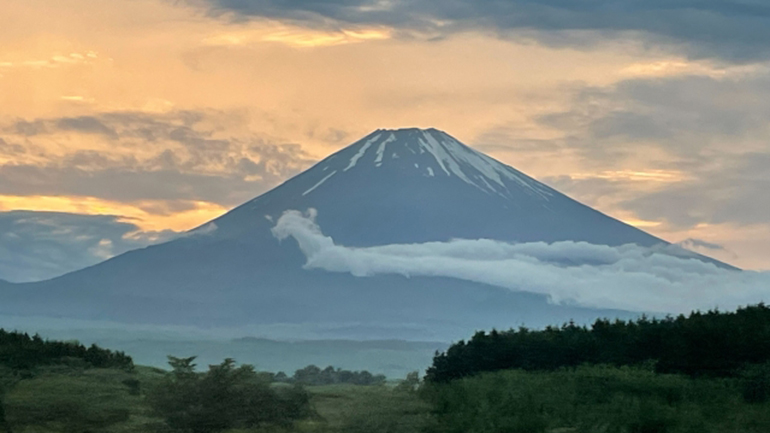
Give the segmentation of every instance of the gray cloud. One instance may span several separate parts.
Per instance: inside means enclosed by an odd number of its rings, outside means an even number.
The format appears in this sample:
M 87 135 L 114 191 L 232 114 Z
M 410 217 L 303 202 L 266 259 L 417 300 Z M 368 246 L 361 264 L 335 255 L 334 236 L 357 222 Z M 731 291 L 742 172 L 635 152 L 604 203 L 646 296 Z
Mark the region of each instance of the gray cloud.
M 569 110 L 541 116 L 538 120 L 542 125 L 562 130 L 566 133 L 563 145 L 583 150 L 587 156 L 602 156 L 602 152 L 615 153 L 636 148 L 641 142 L 660 147 L 679 156 L 692 156 L 715 147 L 728 148 L 737 140 L 764 140 L 770 131 L 766 120 L 770 114 L 770 74 L 758 74 L 751 76 L 718 79 L 702 76 L 688 76 L 626 80 L 608 88 L 586 87 L 575 92 Z
M 26 165 L 0 166 L 0 194 L 15 195 L 84 196 L 131 203 L 146 200 L 160 200 L 179 203 L 202 200 L 229 206 L 238 204 L 265 190 L 267 186 L 256 182 L 246 182 L 242 175 L 211 175 L 179 172 L 175 170 L 147 170 L 140 167 L 107 165 L 95 170 L 85 170 L 63 164 L 53 164 L 44 166 Z
M 59 119 L 55 122 L 58 129 L 65 130 L 77 131 L 85 133 L 89 133 L 102 134 L 111 138 L 117 138 L 117 133 L 112 129 L 105 125 L 102 121 L 95 117 L 89 116 L 80 116 L 82 117 L 64 118 Z
M 640 193 L 634 189 L 633 182 L 625 180 L 613 180 L 601 178 L 592 178 L 576 179 L 566 176 L 546 177 L 540 180 L 560 191 L 568 192 L 573 195 L 588 203 L 595 203 L 604 197 L 624 198 L 627 200 Z
M 174 231 L 152 232 L 142 232 L 133 224 L 110 215 L 82 215 L 51 212 L 13 211 L 0 213 L 0 279 L 16 282 L 43 280 L 98 263 L 106 259 L 129 250 L 168 240 L 178 235 Z
M 770 174 L 767 169 L 770 159 L 770 153 L 752 153 L 733 157 L 722 155 L 717 167 L 706 166 L 698 169 L 694 172 L 696 176 L 693 180 L 681 182 L 655 192 L 627 200 L 622 205 L 634 210 L 640 217 L 652 219 L 662 217 L 673 226 L 690 227 L 700 223 L 731 223 L 740 225 L 767 224 L 770 205 L 770 196 L 766 193 L 770 188 Z
M 14 158 L 14 162 L 0 165 L 0 194 L 19 195 L 66 195 L 85 196 L 128 202 L 147 200 L 186 201 L 206 201 L 228 206 L 239 204 L 254 197 L 304 169 L 314 161 L 298 144 L 277 142 L 272 139 L 248 133 L 226 132 L 216 125 L 221 113 L 179 112 L 158 115 L 135 112 L 109 112 L 73 118 L 18 120 L 0 129 L 0 156 L 34 151 L 36 157 L 29 160 Z M 48 155 L 44 139 L 60 134 L 92 135 L 110 145 L 106 151 L 74 150 L 64 156 Z
M 689 249 L 704 249 L 714 251 L 723 251 L 726 249 L 721 245 L 709 242 L 699 239 L 689 238 L 676 244 L 682 247 Z
M 770 175 L 767 168 L 770 163 L 770 149 L 767 145 L 770 135 L 770 74 L 760 71 L 753 74 L 721 78 L 693 76 L 627 80 L 606 88 L 589 87 L 576 90 L 568 110 L 544 115 L 536 119 L 542 125 L 562 132 L 563 136 L 548 143 L 546 148 L 551 154 L 562 150 L 579 156 L 586 172 L 618 169 L 624 165 L 640 170 L 661 170 L 682 173 L 682 180 L 661 184 L 657 188 L 624 178 L 572 178 L 568 175 L 544 179 L 549 184 L 590 204 L 610 201 L 646 220 L 663 221 L 673 228 L 690 228 L 701 223 L 730 223 L 738 225 L 768 224 L 767 211 L 770 207 Z M 542 146 L 536 144 L 513 147 L 516 152 L 542 152 Z M 502 126 L 481 137 L 492 143 Z
M 648 249 L 632 245 L 613 247 L 574 242 L 508 244 L 490 240 L 460 240 L 419 244 L 388 245 L 365 248 L 350 248 L 338 245 L 316 225 L 313 211 L 305 215 L 297 211 L 287 211 L 276 223 L 272 233 L 279 239 L 294 238 L 307 259 L 306 268 L 348 273 L 361 277 L 383 274 L 400 274 L 408 276 L 441 276 L 485 283 L 513 290 L 545 294 L 555 303 L 566 302 L 591 307 L 674 313 L 688 312 L 694 309 L 729 308 L 767 300 L 770 296 L 770 273 L 725 270 L 683 254 L 681 250 L 668 248 Z
M 18 144 L 9 143 L 4 140 L 0 137 L 0 154 L 9 155 L 17 155 L 25 153 L 24 147 Z
M 29 122 L 25 120 L 19 120 L 14 123 L 10 128 L 6 128 L 6 131 L 25 136 L 32 136 L 46 132 L 45 131 L 45 124 L 41 121 L 35 121 Z
M 332 29 L 363 25 L 381 25 L 393 27 L 407 35 L 419 35 L 436 38 L 467 30 L 494 32 L 501 37 L 533 39 L 552 45 L 590 45 L 621 37 L 640 38 L 652 44 L 665 44 L 695 57 L 718 57 L 739 61 L 768 57 L 770 49 L 764 42 L 770 37 L 770 5 L 763 1 L 741 0 L 646 0 L 600 0 L 582 1 L 560 0 L 446 0 L 442 1 L 416 0 L 307 0 L 291 1 L 269 0 L 188 0 L 188 2 L 204 7 L 214 16 L 228 15 L 236 20 L 258 17 L 295 21 L 310 26 Z

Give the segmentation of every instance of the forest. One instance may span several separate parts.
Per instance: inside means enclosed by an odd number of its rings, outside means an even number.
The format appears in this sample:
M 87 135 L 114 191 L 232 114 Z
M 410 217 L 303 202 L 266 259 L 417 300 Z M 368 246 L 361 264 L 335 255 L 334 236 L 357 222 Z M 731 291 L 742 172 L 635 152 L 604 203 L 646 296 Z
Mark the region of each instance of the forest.
M 128 355 L 93 346 L 87 348 L 75 342 L 57 342 L 13 332 L 0 331 L 0 433 L 483 433 L 765 433 L 770 430 L 770 359 L 769 349 L 770 309 L 762 304 L 727 312 L 713 311 L 659 319 L 641 318 L 635 321 L 599 320 L 590 326 L 565 325 L 538 330 L 524 329 L 476 333 L 469 341 L 456 343 L 435 358 L 422 379 L 417 371 L 404 378 L 388 378 L 368 372 L 310 365 L 292 374 L 264 372 L 227 358 L 217 365 L 197 366 L 195 357 L 169 357 L 169 367 L 164 370 L 134 364 Z
M 427 371 L 427 380 L 434 382 L 445 382 L 479 373 L 510 369 L 550 371 L 583 365 L 640 366 L 652 365 L 656 373 L 676 373 L 694 376 L 728 377 L 736 375 L 746 366 L 770 361 L 770 308 L 765 303 L 741 308 L 733 312 L 708 311 L 660 319 L 643 317 L 632 321 L 598 319 L 589 327 L 569 323 L 559 327 L 548 327 L 542 330 L 519 329 L 506 331 L 477 332 L 470 340 L 455 343 L 445 352 L 436 354 L 432 365 Z
M 133 368 L 133 359 L 122 352 L 115 352 L 100 348 L 94 345 L 87 348 L 78 342 L 68 342 L 48 341 L 37 335 L 31 336 L 25 333 L 15 332 L 10 332 L 0 329 L 0 365 L 15 370 L 27 370 L 43 365 L 80 363 L 95 368 L 117 368 L 129 370 Z

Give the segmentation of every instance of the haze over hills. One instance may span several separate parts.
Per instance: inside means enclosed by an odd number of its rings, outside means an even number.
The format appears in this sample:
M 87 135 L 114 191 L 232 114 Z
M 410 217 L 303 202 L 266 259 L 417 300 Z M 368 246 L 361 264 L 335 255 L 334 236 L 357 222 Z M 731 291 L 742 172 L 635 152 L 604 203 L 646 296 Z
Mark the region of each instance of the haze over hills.
M 377 130 L 272 190 L 173 241 L 123 254 L 100 264 L 44 282 L 9 285 L 0 289 L 0 314 L 113 321 L 119 323 L 250 329 L 262 336 L 305 338 L 384 338 L 449 340 L 479 328 L 546 325 L 571 320 L 588 321 L 598 316 L 627 316 L 631 313 L 550 304 L 544 295 L 513 291 L 451 278 L 384 275 L 362 278 L 343 273 L 302 269 L 306 259 L 293 240 L 279 241 L 270 230 L 286 211 L 315 209 L 317 224 L 340 245 L 359 247 L 482 238 L 510 242 L 539 242 L 578 241 L 613 246 L 632 244 L 650 248 L 666 242 L 586 206 L 504 164 L 466 146 L 442 131 L 414 129 Z

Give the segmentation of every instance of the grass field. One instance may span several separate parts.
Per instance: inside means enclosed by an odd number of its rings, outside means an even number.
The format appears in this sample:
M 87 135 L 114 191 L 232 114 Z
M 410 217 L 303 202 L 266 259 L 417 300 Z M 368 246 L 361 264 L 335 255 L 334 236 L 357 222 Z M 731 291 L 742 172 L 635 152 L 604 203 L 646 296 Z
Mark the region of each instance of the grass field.
M 428 404 L 419 398 L 415 392 L 409 392 L 393 386 L 374 386 L 360 387 L 348 385 L 332 385 L 309 388 L 313 397 L 311 401 L 319 419 L 322 430 L 318 431 L 361 433 L 368 432 L 399 432 L 408 433 L 421 431 L 430 421 Z
M 576 369 L 536 373 L 511 370 L 484 374 L 441 385 L 432 385 L 416 391 L 393 382 L 377 386 L 335 385 L 308 387 L 312 409 L 310 417 L 290 425 L 270 426 L 247 430 L 230 430 L 222 433 L 572 433 L 763 433 L 770 431 L 770 400 L 746 401 L 746 391 L 760 382 L 736 378 L 694 378 L 678 375 L 660 375 L 644 369 L 597 367 L 581 367 Z M 94 369 L 78 370 L 66 367 L 50 367 L 18 382 L 5 397 L 6 416 L 15 433 L 172 433 L 153 413 L 145 400 L 145 393 L 168 373 L 151 367 L 138 367 L 132 372 L 113 369 Z
M 6 416 L 15 433 L 67 432 L 145 433 L 162 421 L 152 417 L 144 399 L 143 392 L 166 373 L 161 370 L 139 366 L 133 373 L 115 369 L 91 369 L 81 370 L 57 367 L 51 367 L 38 372 L 34 377 L 21 380 L 7 393 L 4 400 Z
M 168 373 L 160 369 L 139 366 L 132 372 L 113 369 L 97 369 L 77 370 L 66 367 L 53 367 L 40 371 L 33 377 L 20 380 L 4 398 L 6 416 L 15 433 L 150 433 L 164 430 L 161 419 L 154 416 L 144 398 L 144 393 Z M 314 414 L 309 419 L 301 421 L 290 427 L 270 427 L 248 430 L 248 433 L 313 432 L 368 432 L 373 431 L 414 432 L 427 417 L 428 406 L 413 392 L 406 392 L 391 384 L 379 386 L 336 385 L 308 387 Z M 227 433 L 247 433 L 236 430 Z

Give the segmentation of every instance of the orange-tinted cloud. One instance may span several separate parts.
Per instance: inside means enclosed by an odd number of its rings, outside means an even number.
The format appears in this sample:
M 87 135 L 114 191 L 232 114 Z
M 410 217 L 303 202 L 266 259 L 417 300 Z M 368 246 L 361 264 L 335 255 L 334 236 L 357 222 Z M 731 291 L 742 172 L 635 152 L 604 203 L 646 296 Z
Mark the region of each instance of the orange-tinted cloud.
M 0 212 L 16 210 L 24 210 L 92 215 L 105 215 L 118 216 L 119 220 L 130 222 L 145 231 L 161 231 L 165 230 L 182 231 L 187 231 L 221 215 L 229 209 L 211 202 L 183 202 L 184 210 L 178 210 L 168 209 L 167 203 L 162 201 L 146 201 L 133 203 L 105 200 L 94 197 L 72 196 L 20 196 L 0 195 Z

